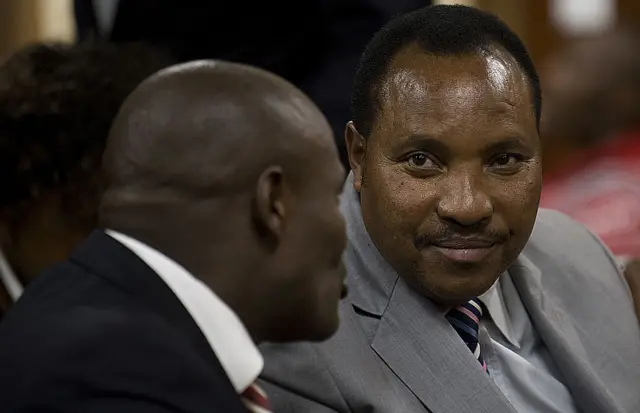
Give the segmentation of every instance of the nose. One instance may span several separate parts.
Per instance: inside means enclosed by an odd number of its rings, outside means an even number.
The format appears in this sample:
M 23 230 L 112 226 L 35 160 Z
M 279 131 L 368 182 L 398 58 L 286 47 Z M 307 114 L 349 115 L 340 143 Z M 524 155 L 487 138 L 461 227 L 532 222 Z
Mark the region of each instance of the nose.
M 493 213 L 493 206 L 490 198 L 480 185 L 475 182 L 476 178 L 470 173 L 463 173 L 458 176 L 451 179 L 445 193 L 440 198 L 437 207 L 437 212 L 440 218 L 464 227 L 470 227 L 486 223 L 491 217 Z

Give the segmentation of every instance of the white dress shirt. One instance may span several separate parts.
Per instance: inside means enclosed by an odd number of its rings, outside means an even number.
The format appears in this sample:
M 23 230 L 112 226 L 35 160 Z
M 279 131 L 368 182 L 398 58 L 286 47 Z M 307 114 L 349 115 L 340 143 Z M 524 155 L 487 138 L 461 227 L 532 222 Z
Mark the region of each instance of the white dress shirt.
M 250 386 L 258 377 L 263 368 L 264 362 L 262 356 L 239 318 L 212 290 L 177 263 L 158 251 L 126 235 L 110 230 L 105 232 L 128 248 L 157 273 L 160 278 L 167 284 L 189 313 L 202 332 L 239 395 Z
M 578 409 L 572 395 L 562 381 L 563 379 L 548 350 L 532 323 L 509 274 L 505 273 L 486 293 L 479 297 L 488 309 L 489 315 L 482 318 L 481 325 L 490 338 L 490 343 L 483 343 L 482 338 L 482 330 L 480 336 L 482 353 L 492 379 L 518 412 L 527 413 L 531 412 L 542 413 L 577 413 Z

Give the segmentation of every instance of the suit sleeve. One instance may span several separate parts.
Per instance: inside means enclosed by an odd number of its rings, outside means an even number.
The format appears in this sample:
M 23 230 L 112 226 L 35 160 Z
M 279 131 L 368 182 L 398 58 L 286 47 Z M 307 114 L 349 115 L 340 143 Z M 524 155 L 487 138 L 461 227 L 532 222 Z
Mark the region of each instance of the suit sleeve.
M 207 405 L 207 413 L 237 411 L 216 403 L 216 380 L 220 380 L 220 389 L 227 389 L 229 384 L 222 382 L 226 377 L 216 378 L 212 371 L 192 348 L 186 338 L 178 334 L 161 320 L 149 317 L 138 320 L 130 315 L 92 309 L 75 310 L 43 319 L 39 324 L 48 326 L 45 333 L 43 328 L 33 329 L 23 353 L 28 355 L 21 360 L 23 374 L 29 374 L 30 397 L 16 406 L 15 412 L 45 412 L 68 413 L 74 412 L 163 413 L 199 413 Z
M 269 396 L 273 410 L 279 413 L 296 413 L 300 412 L 311 413 L 346 413 L 351 411 L 345 401 L 328 368 L 311 343 L 300 343 L 291 345 L 270 344 L 261 346 L 261 351 L 265 357 L 265 368 L 261 377 L 261 384 Z

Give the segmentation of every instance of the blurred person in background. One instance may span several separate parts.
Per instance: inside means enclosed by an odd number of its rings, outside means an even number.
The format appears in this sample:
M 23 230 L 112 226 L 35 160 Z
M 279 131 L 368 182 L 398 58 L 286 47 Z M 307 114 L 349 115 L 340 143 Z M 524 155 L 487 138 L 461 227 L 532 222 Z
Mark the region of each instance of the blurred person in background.
M 619 258 L 635 300 L 636 312 L 640 318 L 640 263 L 636 261 L 640 255 L 640 35 L 633 27 L 623 26 L 599 36 L 575 40 L 547 63 L 542 78 L 545 88 L 545 99 L 542 134 L 544 151 L 544 183 L 541 206 L 562 211 L 589 227 Z
M 0 66 L 0 174 L 2 181 L 0 192 L 0 317 L 21 294 L 23 288 L 44 268 L 67 257 L 72 248 L 95 227 L 100 184 L 99 167 L 108 129 L 123 99 L 148 75 L 173 63 L 167 55 L 142 44 L 116 45 L 87 43 L 74 46 L 52 45 L 37 45 L 21 50 Z
M 430 0 L 310 0 L 302 2 L 265 1 L 210 1 L 188 2 L 176 0 L 74 0 L 78 32 L 80 39 L 97 35 L 115 42 L 143 41 L 165 48 L 181 61 L 208 58 L 222 59 L 254 65 L 278 74 L 303 90 L 320 107 L 332 126 L 343 164 L 348 165 L 343 137 L 345 124 L 349 119 L 349 95 L 343 91 L 350 89 L 361 51 L 376 31 L 394 16 L 430 4 Z
M 541 203 L 543 207 L 560 210 L 586 225 L 601 238 L 616 255 L 624 257 L 640 257 L 640 39 L 637 32 L 626 26 L 606 34 L 574 41 L 546 64 L 542 77 L 545 93 L 545 100 L 542 129 L 544 152 L 544 185 Z

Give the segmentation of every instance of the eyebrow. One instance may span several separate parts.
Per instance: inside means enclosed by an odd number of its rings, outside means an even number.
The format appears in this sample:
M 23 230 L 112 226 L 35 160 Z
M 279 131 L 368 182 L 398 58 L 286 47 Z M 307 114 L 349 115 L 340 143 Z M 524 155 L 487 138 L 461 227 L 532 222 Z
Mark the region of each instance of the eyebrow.
M 403 139 L 400 145 L 403 149 L 409 148 L 416 149 L 422 149 L 448 158 L 451 154 L 451 148 L 441 140 L 426 134 L 412 134 Z
M 403 139 L 398 146 L 404 150 L 408 149 L 420 149 L 428 151 L 440 156 L 447 158 L 452 156 L 452 149 L 443 141 L 427 134 L 412 134 Z M 530 153 L 532 150 L 521 137 L 516 136 L 512 136 L 489 144 L 482 148 L 482 152 L 486 154 L 492 154 L 500 152 L 519 151 Z
M 513 136 L 487 145 L 483 151 L 486 153 L 491 153 L 515 151 L 519 151 L 530 152 L 531 150 L 530 146 L 525 143 L 520 137 Z

